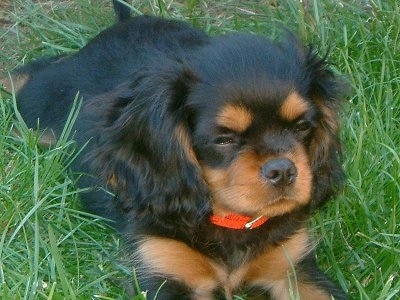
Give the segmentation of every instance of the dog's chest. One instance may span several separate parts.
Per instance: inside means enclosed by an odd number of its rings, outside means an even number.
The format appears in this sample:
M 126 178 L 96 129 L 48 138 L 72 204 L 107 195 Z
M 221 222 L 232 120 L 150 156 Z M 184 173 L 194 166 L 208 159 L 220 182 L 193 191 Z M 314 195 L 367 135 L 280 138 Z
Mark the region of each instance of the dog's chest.
M 273 282 L 285 280 L 291 269 L 292 264 L 297 264 L 310 250 L 308 238 L 306 231 L 301 230 L 289 239 L 278 245 L 266 247 L 261 253 L 253 256 L 253 252 L 245 248 L 232 250 L 223 257 L 218 257 L 206 255 L 180 241 L 166 238 L 153 237 L 142 241 L 137 252 L 139 260 L 148 273 L 158 274 L 182 282 L 192 290 L 208 299 L 212 299 L 213 292 L 218 289 L 222 289 L 229 300 L 234 292 L 245 286 L 267 286 Z

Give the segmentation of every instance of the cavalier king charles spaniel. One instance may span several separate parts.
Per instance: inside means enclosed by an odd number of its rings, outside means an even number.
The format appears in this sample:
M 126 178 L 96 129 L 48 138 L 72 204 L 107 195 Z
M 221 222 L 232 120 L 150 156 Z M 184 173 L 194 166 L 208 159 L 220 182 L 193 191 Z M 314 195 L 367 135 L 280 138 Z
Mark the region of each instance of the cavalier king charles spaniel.
M 337 194 L 342 182 L 343 172 L 340 162 L 340 149 L 338 112 L 342 102 L 343 84 L 333 72 L 325 57 L 320 57 L 313 47 L 304 45 L 289 31 L 278 43 L 263 36 L 239 33 L 212 37 L 184 22 L 148 16 L 129 18 L 121 3 L 115 1 L 120 22 L 100 34 L 75 54 L 40 59 L 17 70 L 11 76 L 19 110 L 28 125 L 35 128 L 40 121 L 43 144 L 50 145 L 60 136 L 77 94 L 84 100 L 74 125 L 74 139 L 82 151 L 71 167 L 73 173 L 78 174 L 77 186 L 86 190 L 80 196 L 86 211 L 108 218 L 124 238 L 142 290 L 146 290 L 148 299 L 232 299 L 238 292 L 259 299 L 346 299 L 344 292 L 329 280 L 317 267 L 313 243 L 306 226 L 313 211 Z M 5 87 L 11 83 L 4 80 Z

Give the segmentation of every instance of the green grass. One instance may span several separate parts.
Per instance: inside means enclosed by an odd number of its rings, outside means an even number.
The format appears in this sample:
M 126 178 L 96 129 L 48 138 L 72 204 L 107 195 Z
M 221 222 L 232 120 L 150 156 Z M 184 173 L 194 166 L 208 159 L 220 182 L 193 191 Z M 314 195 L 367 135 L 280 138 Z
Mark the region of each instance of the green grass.
M 352 87 L 343 115 L 342 129 L 344 161 L 347 179 L 343 194 L 315 216 L 311 224 L 320 243 L 317 254 L 321 267 L 349 293 L 350 299 L 399 299 L 400 289 L 400 37 L 400 5 L 397 0 L 351 1 L 310 0 L 306 1 L 199 1 L 148 0 L 134 2 L 134 8 L 139 12 L 185 19 L 212 34 L 242 31 L 278 36 L 281 23 L 299 33 L 305 41 L 317 44 L 323 50 L 331 49 L 331 59 L 337 71 L 343 74 Z M 67 165 L 78 151 L 68 139 L 68 129 L 63 139 L 54 149 L 44 150 L 37 146 L 37 135 L 22 124 L 14 113 L 12 95 L 1 93 L 0 105 L 0 299 L 120 299 L 124 297 L 118 287 L 127 280 L 134 284 L 133 271 L 119 262 L 123 259 L 119 238 L 99 219 L 79 211 L 77 201 L 78 197 L 72 181 L 66 174 Z M 0 65 L 8 70 L 40 56 L 76 51 L 98 32 L 113 23 L 113 14 L 109 0 L 91 1 L 86 0 L 33 3 L 27 0 L 14 0 L 8 14 L 12 22 L 8 29 L 0 29 Z M 13 134 L 15 126 L 20 132 L 21 138 Z

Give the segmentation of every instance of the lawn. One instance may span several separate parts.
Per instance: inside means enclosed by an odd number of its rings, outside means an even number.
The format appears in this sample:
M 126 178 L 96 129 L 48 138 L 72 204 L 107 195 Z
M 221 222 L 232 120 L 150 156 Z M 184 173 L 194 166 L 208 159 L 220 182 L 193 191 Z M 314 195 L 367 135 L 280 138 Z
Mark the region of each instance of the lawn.
M 350 299 L 400 299 L 400 41 L 400 3 L 396 0 L 302 0 L 250 0 L 246 1 L 226 0 L 213 1 L 133 0 L 134 13 L 156 14 L 185 20 L 212 34 L 246 31 L 276 37 L 287 27 L 299 34 L 304 41 L 315 44 L 323 53 L 329 50 L 334 69 L 348 81 L 350 86 L 345 108 L 342 113 L 343 164 L 347 175 L 345 187 L 341 195 L 316 214 L 310 225 L 320 243 L 317 253 L 320 267 L 348 293 Z M 69 163 L 79 151 L 70 140 L 71 133 L 67 124 L 63 137 L 53 149 L 42 149 L 37 144 L 37 134 L 27 129 L 14 109 L 15 104 L 13 95 L 1 92 L 0 100 L 0 299 L 122 299 L 128 296 L 118 287 L 135 285 L 134 271 L 124 263 L 123 243 L 102 220 L 79 211 L 78 192 L 67 172 Z M 7 75 L 7 71 L 41 56 L 75 52 L 99 32 L 114 22 L 111 0 L 40 1 L 22 0 L 3 0 L 0 7 L 0 77 Z M 71 115 L 71 123 L 75 115 L 74 110 Z M 14 134 L 17 127 L 20 137 Z

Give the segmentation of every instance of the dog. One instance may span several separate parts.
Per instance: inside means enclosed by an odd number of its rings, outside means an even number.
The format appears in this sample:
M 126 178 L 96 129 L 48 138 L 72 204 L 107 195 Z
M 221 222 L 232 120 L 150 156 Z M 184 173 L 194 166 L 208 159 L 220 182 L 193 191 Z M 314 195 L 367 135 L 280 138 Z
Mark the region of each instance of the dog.
M 324 275 L 317 266 L 313 242 L 308 232 L 306 224 L 313 212 L 335 196 L 340 189 L 344 176 L 340 161 L 339 112 L 343 102 L 343 82 L 331 69 L 326 56 L 319 56 L 314 47 L 304 45 L 289 31 L 280 41 L 271 41 L 265 37 L 242 33 L 212 37 L 184 22 L 149 16 L 130 17 L 122 3 L 114 1 L 119 22 L 101 33 L 74 55 L 39 59 L 12 73 L 19 111 L 29 126 L 36 128 L 38 121 L 43 131 L 43 143 L 51 146 L 60 135 L 76 96 L 82 97 L 83 104 L 74 125 L 74 140 L 83 150 L 71 166 L 72 172 L 78 175 L 77 186 L 90 190 L 81 193 L 82 204 L 87 211 L 108 218 L 126 240 L 130 259 L 136 269 L 139 284 L 150 299 L 230 299 L 238 292 L 259 299 L 288 299 L 292 296 L 304 299 L 346 299 L 345 293 Z

